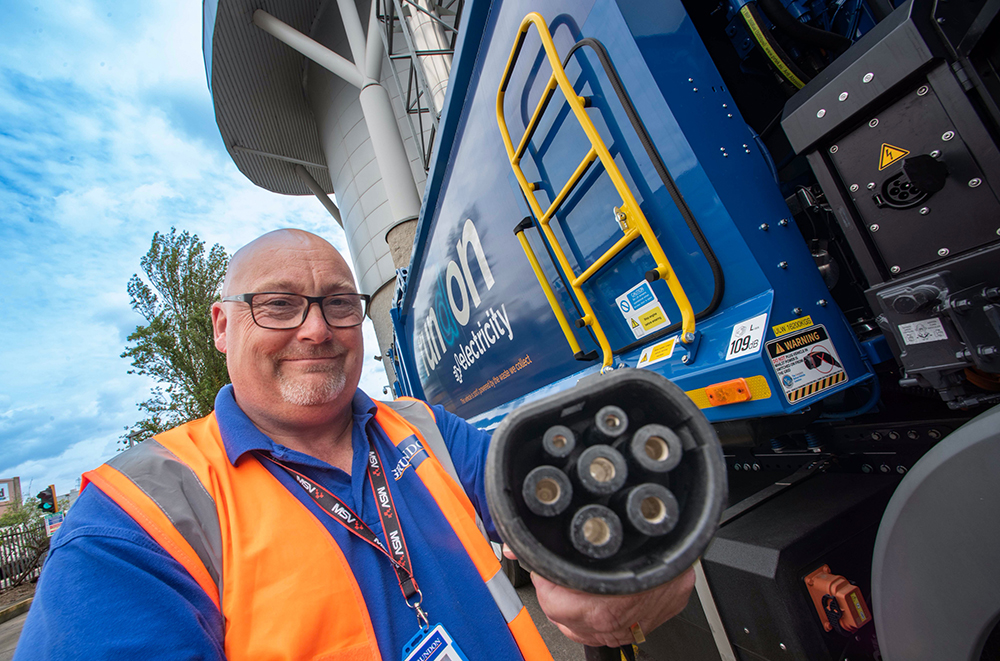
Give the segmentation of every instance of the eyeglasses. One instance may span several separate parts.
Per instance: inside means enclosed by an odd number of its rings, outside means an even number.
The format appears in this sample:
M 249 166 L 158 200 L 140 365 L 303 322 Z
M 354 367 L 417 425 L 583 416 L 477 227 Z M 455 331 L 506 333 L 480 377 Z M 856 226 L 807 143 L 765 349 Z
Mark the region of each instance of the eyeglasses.
M 249 305 L 253 320 L 259 326 L 266 329 L 285 330 L 297 328 L 305 322 L 312 304 L 317 304 L 325 321 L 329 326 L 337 328 L 346 328 L 358 326 L 363 322 L 371 297 L 365 294 L 347 293 L 313 297 L 290 293 L 272 292 L 260 292 L 248 293 L 221 298 L 225 302 L 243 302 Z

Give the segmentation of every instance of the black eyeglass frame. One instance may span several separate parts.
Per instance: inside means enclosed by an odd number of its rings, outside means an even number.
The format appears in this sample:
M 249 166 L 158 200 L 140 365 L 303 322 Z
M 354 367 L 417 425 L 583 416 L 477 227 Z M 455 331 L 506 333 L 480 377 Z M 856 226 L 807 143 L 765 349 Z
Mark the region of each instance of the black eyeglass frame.
M 317 304 L 325 323 L 332 328 L 353 328 L 362 324 L 370 309 L 371 295 L 348 292 L 319 296 L 309 296 L 288 292 L 251 292 L 221 298 L 221 302 L 242 302 L 248 304 L 253 321 L 257 326 L 269 330 L 293 330 L 302 326 L 307 318 L 313 304 Z M 259 295 L 281 295 L 296 296 L 306 299 L 307 305 L 298 324 L 289 327 L 277 328 L 265 326 L 257 320 L 252 302 L 253 298 Z M 356 324 L 341 326 L 331 324 L 327 318 L 322 304 L 324 300 L 339 297 L 355 297 L 364 302 L 364 308 L 361 321 Z

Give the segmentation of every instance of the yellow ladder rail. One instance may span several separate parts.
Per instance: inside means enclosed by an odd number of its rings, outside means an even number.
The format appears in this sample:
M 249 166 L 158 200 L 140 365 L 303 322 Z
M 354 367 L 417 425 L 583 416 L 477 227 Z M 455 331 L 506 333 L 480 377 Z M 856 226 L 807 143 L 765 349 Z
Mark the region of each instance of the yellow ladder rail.
M 512 169 L 531 209 L 556 258 L 557 263 L 584 313 L 577 325 L 591 326 L 601 349 L 604 369 L 612 364 L 612 349 L 581 286 L 611 259 L 637 238 L 642 238 L 655 262 L 655 276 L 647 278 L 664 280 L 681 314 L 681 342 L 688 343 L 695 341 L 695 315 L 687 296 L 646 218 L 585 109 L 585 100 L 577 95 L 565 72 L 544 18 L 535 11 L 523 18 L 510 54 L 497 95 L 497 120 Z M 550 225 L 555 213 L 592 164 L 599 159 L 622 200 L 615 210 L 616 219 L 625 235 L 579 275 L 575 273 Z M 557 88 L 562 92 L 592 146 L 548 208 L 543 210 L 534 194 L 535 186 L 528 182 L 520 166 L 520 162 L 550 98 Z M 507 86 L 528 32 L 533 24 L 537 30 L 552 70 L 552 74 L 518 145 L 514 147 L 504 115 L 504 100 Z M 579 345 L 569 327 L 554 295 L 521 229 L 518 236 L 547 298 L 574 353 L 579 353 Z
M 567 319 L 561 308 L 551 287 L 524 233 L 523 223 L 514 231 L 526 255 L 538 281 L 550 305 L 556 316 L 558 322 L 574 355 L 582 357 L 583 353 L 578 341 L 571 329 Z

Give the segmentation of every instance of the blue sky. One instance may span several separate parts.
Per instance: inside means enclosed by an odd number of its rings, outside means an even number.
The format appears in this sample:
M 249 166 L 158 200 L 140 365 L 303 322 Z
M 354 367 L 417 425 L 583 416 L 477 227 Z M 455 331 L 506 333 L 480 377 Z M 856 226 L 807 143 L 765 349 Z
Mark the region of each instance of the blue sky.
M 257 235 L 281 227 L 298 227 L 319 233 L 347 254 L 344 234 L 315 198 L 282 196 L 257 188 L 239 172 L 229 158 L 217 130 L 201 52 L 201 5 L 200 1 L 127 3 L 89 0 L 20 1 L 5 3 L 0 35 L 0 307 L 5 313 L 0 322 L 0 477 L 20 476 L 24 495 L 32 495 L 52 482 L 61 494 L 74 487 L 80 474 L 113 456 L 123 429 L 141 417 L 135 405 L 148 397 L 152 381 L 126 373 L 130 364 L 120 357 L 128 334 L 144 319 L 130 309 L 126 286 L 156 231 L 187 230 L 231 253 Z M 381 364 L 371 358 L 378 350 L 370 323 L 365 326 L 366 357 L 362 388 L 379 397 L 386 380 Z

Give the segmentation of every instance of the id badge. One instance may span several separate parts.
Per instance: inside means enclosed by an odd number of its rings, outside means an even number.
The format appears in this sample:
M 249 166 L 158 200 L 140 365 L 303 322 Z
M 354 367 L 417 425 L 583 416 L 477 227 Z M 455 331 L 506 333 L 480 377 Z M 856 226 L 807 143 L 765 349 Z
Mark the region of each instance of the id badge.
M 427 630 L 422 629 L 405 645 L 402 651 L 402 661 L 469 661 L 446 630 L 443 625 L 439 623 Z

